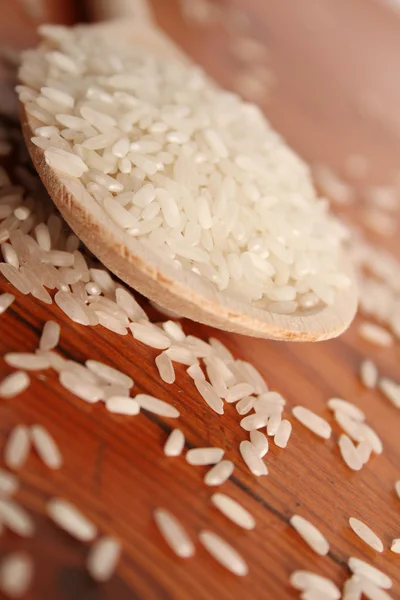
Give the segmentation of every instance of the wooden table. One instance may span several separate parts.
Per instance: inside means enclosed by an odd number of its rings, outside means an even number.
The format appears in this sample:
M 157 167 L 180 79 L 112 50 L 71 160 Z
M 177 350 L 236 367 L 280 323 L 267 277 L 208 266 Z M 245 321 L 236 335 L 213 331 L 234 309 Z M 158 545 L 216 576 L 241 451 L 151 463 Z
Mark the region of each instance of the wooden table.
M 49 307 L 17 293 L 17 300 L 1 319 L 1 352 L 36 349 L 43 323 L 54 317 L 63 327 L 59 351 L 66 357 L 81 361 L 92 357 L 124 370 L 135 379 L 135 390 L 153 394 L 178 406 L 181 411 L 179 425 L 185 433 L 188 447 L 214 445 L 226 448 L 226 457 L 235 461 L 235 474 L 221 489 L 242 503 L 254 514 L 258 525 L 253 532 L 243 532 L 220 515 L 209 503 L 213 490 L 201 482 L 206 469 L 187 466 L 184 456 L 166 459 L 161 449 L 175 421 L 144 414 L 130 418 L 109 415 L 102 405 L 87 405 L 62 389 L 53 371 L 32 376 L 32 386 L 17 398 L 0 402 L 0 451 L 13 425 L 40 423 L 48 427 L 61 446 L 66 464 L 59 472 L 49 472 L 33 454 L 20 474 L 23 485 L 17 497 L 34 514 L 38 533 L 28 541 L 6 532 L 1 539 L 1 556 L 12 549 L 23 548 L 33 552 L 38 569 L 35 584 L 27 600 L 54 600 L 207 599 L 284 600 L 298 597 L 287 581 L 291 572 L 302 567 L 330 577 L 340 586 L 349 575 L 345 562 L 351 554 L 370 561 L 394 578 L 393 598 L 400 598 L 400 559 L 388 550 L 393 537 L 400 537 L 400 504 L 393 487 L 400 474 L 399 412 L 377 391 L 365 391 L 358 378 L 358 367 L 365 356 L 374 358 L 382 375 L 398 378 L 399 348 L 377 349 L 360 340 L 357 331 L 360 317 L 341 339 L 317 344 L 292 344 L 257 340 L 219 332 L 185 321 L 184 330 L 206 338 L 216 334 L 237 356 L 258 366 L 269 385 L 287 397 L 287 412 L 299 403 L 332 420 L 325 402 L 334 395 L 357 403 L 384 441 L 384 454 L 371 460 L 361 472 L 351 472 L 341 460 L 336 442 L 341 431 L 335 424 L 332 439 L 323 442 L 296 422 L 286 451 L 272 446 L 266 459 L 270 473 L 268 477 L 257 479 L 250 475 L 238 454 L 238 444 L 245 436 L 234 407 L 229 405 L 224 416 L 218 417 L 205 406 L 183 368 L 177 367 L 177 382 L 171 386 L 161 383 L 154 365 L 156 352 L 128 337 L 122 338 L 99 327 L 87 329 L 71 323 L 54 305 Z M 340 170 L 348 153 L 360 152 L 372 159 L 371 179 L 385 181 L 397 164 L 400 143 L 392 128 L 360 115 L 360 95 L 367 85 L 381 93 L 388 118 L 396 118 L 400 89 L 396 72 L 400 47 L 400 23 L 390 10 L 371 0 L 308 0 L 304 2 L 237 0 L 236 5 L 248 8 L 252 34 L 267 42 L 278 84 L 265 108 L 273 123 L 308 160 L 325 162 Z M 83 568 L 88 549 L 59 530 L 44 515 L 45 499 L 58 494 L 76 503 L 103 531 L 118 536 L 125 550 L 116 575 L 105 585 L 93 584 Z M 185 561 L 175 558 L 161 538 L 153 522 L 152 511 L 161 505 L 178 515 L 194 540 L 201 529 L 210 528 L 225 537 L 248 561 L 251 573 L 245 578 L 235 577 L 214 562 L 198 544 L 195 558 Z M 154 3 L 160 24 L 221 82 L 231 85 L 234 66 L 227 51 L 227 34 L 220 25 L 205 27 L 184 24 L 175 1 L 158 0 Z M 328 557 L 317 557 L 288 525 L 289 517 L 296 512 L 311 520 L 328 538 L 332 547 Z M 384 542 L 386 551 L 379 556 L 356 537 L 347 524 L 352 515 L 371 525 Z M 386 243 L 399 255 L 399 246 L 395 239 Z M 5 376 L 10 370 L 2 360 L 0 375 Z M 0 280 L 1 291 L 11 291 L 9 285 Z

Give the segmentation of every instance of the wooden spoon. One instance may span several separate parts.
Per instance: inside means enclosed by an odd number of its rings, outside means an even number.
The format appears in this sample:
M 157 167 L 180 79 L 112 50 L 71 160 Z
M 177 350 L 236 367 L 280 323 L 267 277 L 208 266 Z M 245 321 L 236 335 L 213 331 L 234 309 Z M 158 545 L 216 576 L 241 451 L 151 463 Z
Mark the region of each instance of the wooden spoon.
M 220 292 L 211 284 L 189 271 L 176 271 L 148 248 L 117 226 L 89 193 L 79 180 L 66 177 L 46 164 L 43 151 L 30 141 L 34 131 L 41 123 L 26 113 L 22 105 L 21 120 L 26 143 L 34 164 L 52 199 L 71 228 L 89 249 L 118 277 L 150 299 L 185 317 L 222 329 L 252 336 L 283 340 L 317 341 L 339 336 L 350 324 L 357 310 L 357 290 L 351 267 L 343 261 L 345 272 L 350 276 L 352 283 L 350 287 L 336 292 L 334 304 L 288 315 L 273 313 L 247 303 L 235 300 Z M 105 35 L 124 37 L 152 53 L 189 63 L 189 58 L 157 27 L 148 14 L 140 13 L 134 18 L 87 26 L 98 28 Z

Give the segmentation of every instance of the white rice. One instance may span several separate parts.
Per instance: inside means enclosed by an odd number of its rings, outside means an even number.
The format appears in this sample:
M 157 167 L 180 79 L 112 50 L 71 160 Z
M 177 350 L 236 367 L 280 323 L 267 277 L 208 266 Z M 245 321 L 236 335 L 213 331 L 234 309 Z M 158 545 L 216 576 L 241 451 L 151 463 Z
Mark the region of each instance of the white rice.
M 376 387 L 378 380 L 378 371 L 376 366 L 373 361 L 368 359 L 369 360 L 365 360 L 361 363 L 360 370 L 360 377 L 362 382 L 367 389 L 372 389 Z
M 363 465 L 367 464 L 370 458 L 372 451 L 372 447 L 369 441 L 367 440 L 363 440 L 358 444 L 357 448 L 357 452 Z
M 14 301 L 15 300 L 15 296 L 11 294 L 7 293 L 2 293 L 4 294 L 0 294 L 0 314 L 3 314 L 11 305 Z
M 382 392 L 396 408 L 400 408 L 400 386 L 396 383 L 390 379 L 386 378 L 379 379 L 379 388 Z
M 383 450 L 383 444 L 378 434 L 367 424 L 363 423 L 361 426 L 361 436 L 362 440 L 368 441 L 371 446 L 374 453 L 378 455 L 382 454 Z
M 353 404 L 340 398 L 332 398 L 328 400 L 327 405 L 333 412 L 340 411 L 348 415 L 353 419 L 357 421 L 365 421 L 365 415 L 363 411 L 359 408 Z
M 334 417 L 337 422 L 340 426 L 343 431 L 351 438 L 355 441 L 359 442 L 364 439 L 363 432 L 363 423 L 358 420 L 355 420 L 349 413 L 339 409 L 334 412 Z
M 47 514 L 60 528 L 68 532 L 73 537 L 83 542 L 90 542 L 97 536 L 97 527 L 90 521 L 70 502 L 61 498 L 52 498 L 47 504 Z
M 66 389 L 81 399 L 89 403 L 95 403 L 104 398 L 104 392 L 103 388 L 88 381 L 83 380 L 81 376 L 71 371 L 66 370 L 61 372 L 59 378 L 60 384 Z
M 178 429 L 171 430 L 171 432 L 164 446 L 164 455 L 171 457 L 179 456 L 182 452 L 185 445 L 185 439 L 184 435 L 182 431 Z
M 53 349 L 57 346 L 59 342 L 60 332 L 60 326 L 57 322 L 53 321 L 49 321 L 45 323 L 40 340 L 39 345 L 39 349 L 43 351 L 48 351 Z
M 185 334 L 180 323 L 170 320 L 163 322 L 162 326 L 165 332 L 173 341 L 178 342 L 184 342 L 186 338 Z
M 387 330 L 382 327 L 372 323 L 365 322 L 360 325 L 359 329 L 359 333 L 362 338 L 367 341 L 373 344 L 384 347 L 388 347 L 392 346 L 393 342 L 393 338 L 391 334 Z
M 170 418 L 178 418 L 180 414 L 179 410 L 169 404 L 150 395 L 144 394 L 136 394 L 135 399 L 141 408 L 158 415 Z
M 384 589 L 389 589 L 393 586 L 392 581 L 386 574 L 362 560 L 355 557 L 350 557 L 348 561 L 348 565 L 350 569 L 354 574 L 359 576 L 364 577 L 373 583 L 377 586 Z
M 19 536 L 26 538 L 32 537 L 35 532 L 35 525 L 33 520 L 24 508 L 16 502 L 8 498 L 0 498 L 0 520 L 3 525 Z
M 236 402 L 246 396 L 250 395 L 254 393 L 254 389 L 252 385 L 248 383 L 239 383 L 229 388 L 227 395 L 225 396 L 225 400 L 229 403 Z
M 296 419 L 318 436 L 325 439 L 329 439 L 331 435 L 331 427 L 327 421 L 317 415 L 313 411 L 301 406 L 297 406 L 292 409 L 292 413 Z
M 32 443 L 36 451 L 44 463 L 51 469 L 60 469 L 63 463 L 63 459 L 60 451 L 54 439 L 48 431 L 41 425 L 33 425 L 30 430 L 31 434 Z
M 133 387 L 134 383 L 132 378 L 124 373 L 110 366 L 95 360 L 87 360 L 85 364 L 87 368 L 91 371 L 96 374 L 97 377 L 106 382 L 111 384 L 120 385 L 129 389 Z
M 79 324 L 86 326 L 90 325 L 90 317 L 88 313 L 89 309 L 75 296 L 69 292 L 63 291 L 58 291 L 54 297 L 54 301 L 63 312 L 73 321 Z
M 7 598 L 21 598 L 27 593 L 31 585 L 33 577 L 34 567 L 33 561 L 28 553 L 21 551 L 16 551 L 4 557 L 0 565 L 0 590 Z
M 290 577 L 290 582 L 293 587 L 300 590 L 315 590 L 325 594 L 327 600 L 339 600 L 341 597 L 341 593 L 335 584 L 329 579 L 306 570 L 299 570 L 292 573 Z
M 206 381 L 201 379 L 197 381 L 195 378 L 194 383 L 198 391 L 210 408 L 220 415 L 224 413 L 224 409 L 223 402 L 216 392 L 214 388 Z
M 171 341 L 169 337 L 163 333 L 160 329 L 155 327 L 149 323 L 131 323 L 129 326 L 135 339 L 149 346 L 154 348 L 163 350 L 167 349 L 171 345 Z
M 358 453 L 356 448 L 351 440 L 347 435 L 343 434 L 339 438 L 338 444 L 341 455 L 344 461 L 349 468 L 356 471 L 361 470 L 363 463 Z
M 291 302 L 293 311 L 308 293 L 316 304 L 333 303 L 336 289 L 349 283 L 339 268 L 341 245 L 347 234 L 342 226 L 328 214 L 327 203 L 316 195 L 308 168 L 270 127 L 259 109 L 220 89 L 197 67 L 164 59 L 132 47 L 128 50 L 120 41 L 111 43 L 95 29 L 64 29 L 65 35 L 51 40 L 51 50 L 43 46 L 25 54 L 19 77 L 30 91 L 29 99 L 19 90 L 27 112 L 60 133 L 44 151 L 46 162 L 69 177 L 78 177 L 112 219 L 129 234 L 154 247 L 167 263 L 190 270 L 217 290 L 239 295 L 249 301 L 260 301 L 263 307 Z M 253 65 L 252 80 L 270 86 L 272 73 L 263 65 Z M 58 90 L 67 90 L 71 100 L 57 113 Z M 142 341 L 160 344 L 148 330 L 134 333 Z M 160 207 L 149 222 L 144 212 L 155 203 Z M 43 146 L 44 137 L 34 136 L 33 142 Z M 103 188 L 103 196 L 98 194 L 98 187 Z M 82 142 L 82 130 L 88 132 Z M 139 124 L 140 135 L 135 134 Z
M 364 597 L 370 600 L 393 600 L 391 595 L 390 595 L 382 589 L 367 579 L 362 578 L 360 582 L 360 586 L 362 593 Z
M 395 540 L 394 538 L 391 544 L 391 550 L 393 553 L 400 554 L 400 538 L 396 538 Z
M 234 469 L 234 465 L 231 461 L 227 460 L 222 460 L 213 466 L 206 474 L 204 478 L 204 483 L 209 486 L 217 486 L 222 484 L 229 479 L 232 474 Z
M 187 462 L 192 465 L 213 465 L 219 463 L 222 459 L 224 455 L 225 450 L 221 448 L 211 447 L 204 447 L 202 448 L 196 448 L 188 450 L 185 456 Z
M 248 414 L 253 407 L 254 406 L 255 398 L 251 396 L 247 396 L 238 401 L 236 405 L 236 409 L 239 415 L 244 415 Z
M 111 537 L 102 537 L 94 543 L 90 550 L 87 560 L 87 568 L 89 573 L 94 580 L 100 582 L 108 581 L 114 573 L 118 563 L 121 552 L 121 545 L 117 540 Z
M 274 442 L 276 446 L 282 448 L 286 448 L 291 435 L 292 429 L 292 424 L 288 420 L 284 419 L 280 423 L 277 431 L 274 436 Z
M 161 379 L 166 383 L 170 384 L 174 383 L 175 379 L 175 373 L 173 365 L 171 360 L 169 356 L 164 351 L 156 357 L 155 362 L 157 368 Z
M 200 532 L 199 539 L 206 550 L 212 555 L 214 559 L 227 569 L 236 575 L 241 576 L 247 575 L 248 571 L 248 567 L 246 563 L 239 553 L 223 539 L 213 532 L 204 530 Z
M 248 441 L 246 440 L 241 442 L 239 447 L 241 455 L 245 463 L 249 469 L 253 474 L 257 476 L 268 475 L 268 471 L 267 467 L 260 457 L 257 449 Z
M 395 487 L 395 491 L 397 495 L 397 496 L 400 500 L 400 480 L 398 480 L 397 482 L 396 480 L 394 487 Z
M 303 517 L 299 515 L 293 515 L 289 521 L 292 526 L 309 546 L 319 555 L 324 556 L 328 554 L 329 550 L 329 543 L 323 534 L 319 530 L 319 529 Z
M 31 287 L 27 279 L 14 267 L 10 264 L 4 263 L 0 263 L 0 271 L 5 278 L 21 293 L 25 296 L 31 292 Z
M 199 364 L 192 364 L 192 365 L 188 367 L 187 372 L 190 377 L 195 380 L 204 380 L 205 378 L 204 374 Z
M 347 579 L 344 584 L 343 591 L 342 600 L 361 600 L 362 593 L 361 584 L 361 578 L 353 575 L 353 576 Z
M 195 555 L 195 547 L 185 530 L 177 518 L 164 508 L 159 508 L 154 511 L 154 520 L 161 534 L 168 545 L 176 555 L 182 558 L 189 558 Z
M 166 351 L 166 352 L 172 361 L 191 366 L 195 363 L 197 363 L 197 359 L 189 348 L 176 344 L 172 344 Z
M 7 364 L 15 368 L 23 368 L 27 370 L 41 370 L 49 368 L 50 364 L 46 356 L 20 352 L 21 353 L 9 353 L 5 354 L 3 358 Z
M 21 393 L 29 387 L 30 383 L 30 379 L 28 374 L 23 371 L 17 371 L 7 376 L 0 384 L 0 397 L 6 398 L 10 398 L 15 396 Z
M 257 430 L 251 430 L 250 433 L 250 441 L 253 446 L 257 451 L 261 459 L 268 453 L 269 447 L 269 443 L 267 437 L 261 432 Z
M 243 418 L 240 422 L 240 426 L 246 431 L 250 431 L 264 427 L 267 425 L 269 419 L 268 415 L 257 413 L 251 414 Z
M 11 432 L 8 437 L 4 450 L 4 461 L 7 467 L 14 470 L 17 470 L 23 467 L 27 459 L 30 449 L 30 437 L 28 428 L 23 425 L 17 425 Z
M 254 529 L 255 525 L 255 519 L 244 507 L 231 497 L 221 493 L 214 493 L 211 498 L 211 502 L 231 521 L 243 529 L 250 530 Z
M 105 405 L 108 412 L 116 414 L 132 416 L 139 414 L 140 408 L 139 403 L 134 399 L 129 397 L 119 396 L 111 396 L 105 400 Z
M 383 552 L 384 548 L 381 539 L 364 523 L 358 519 L 350 516 L 349 523 L 351 528 L 357 536 L 376 551 L 379 552 Z
M 270 436 L 274 436 L 277 432 L 279 429 L 281 421 L 281 411 L 279 410 L 274 410 L 270 415 L 268 420 L 267 429 L 267 435 Z
M 19 489 L 20 485 L 18 478 L 13 474 L 1 468 L 0 469 L 0 496 L 2 495 L 11 496 L 15 494 Z

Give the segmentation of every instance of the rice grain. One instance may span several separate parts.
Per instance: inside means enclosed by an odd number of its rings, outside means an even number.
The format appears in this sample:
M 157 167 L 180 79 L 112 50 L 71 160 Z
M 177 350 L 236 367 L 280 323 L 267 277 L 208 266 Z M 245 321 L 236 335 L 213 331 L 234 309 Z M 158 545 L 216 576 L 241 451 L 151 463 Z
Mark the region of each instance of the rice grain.
M 364 561 L 355 557 L 351 557 L 348 561 L 348 565 L 350 569 L 354 574 L 367 579 L 373 583 L 377 586 L 384 589 L 390 589 L 392 586 L 392 580 L 385 574 L 381 571 Z
M 159 508 L 154 511 L 154 520 L 161 534 L 168 545 L 176 555 L 182 558 L 189 558 L 195 555 L 195 548 L 187 533 L 177 518 L 164 508 Z
M 2 561 L 0 567 L 0 590 L 7 598 L 21 598 L 27 593 L 32 583 L 34 567 L 32 559 L 26 552 L 20 551 L 16 551 L 5 556 Z
M 379 552 L 383 552 L 384 547 L 382 542 L 378 536 L 363 522 L 353 517 L 350 517 L 349 522 L 351 528 L 357 536 L 376 551 Z
M 117 540 L 111 537 L 102 537 L 94 543 L 90 550 L 87 560 L 87 568 L 89 573 L 94 580 L 100 582 L 108 581 L 114 573 L 120 557 L 121 551 L 121 545 Z
M 249 469 L 253 474 L 257 476 L 268 475 L 268 471 L 267 467 L 260 457 L 256 449 L 250 442 L 246 440 L 241 442 L 239 447 L 241 455 L 245 463 Z
M 0 384 L 0 397 L 7 398 L 15 397 L 17 395 L 21 393 L 29 387 L 30 383 L 30 379 L 28 374 L 23 371 L 17 371 L 7 376 Z
M 292 526 L 309 546 L 319 555 L 324 556 L 328 554 L 329 550 L 329 544 L 327 540 L 317 528 L 307 520 L 299 515 L 293 515 L 289 521 Z
M 199 535 L 199 540 L 207 551 L 212 555 L 214 559 L 227 569 L 236 575 L 241 576 L 247 575 L 248 571 L 248 567 L 245 561 L 237 551 L 218 535 L 210 531 L 202 530 Z
M 211 498 L 211 502 L 231 521 L 240 527 L 247 530 L 252 530 L 255 526 L 255 520 L 253 517 L 242 505 L 232 498 L 222 493 L 214 493 Z
M 310 410 L 301 406 L 297 406 L 292 409 L 292 413 L 296 419 L 318 436 L 325 439 L 329 439 L 331 435 L 331 427 L 328 422 L 324 419 L 320 417 Z
M 144 394 L 136 394 L 135 399 L 141 408 L 158 415 L 170 418 L 178 418 L 180 415 L 180 411 L 171 405 L 150 395 Z
M 187 462 L 192 465 L 213 465 L 218 463 L 222 460 L 225 451 L 221 448 L 211 447 L 206 447 L 202 448 L 195 448 L 188 450 L 185 457 Z
M 222 460 L 213 466 L 206 474 L 204 478 L 204 483 L 209 486 L 217 486 L 222 484 L 229 479 L 232 474 L 234 469 L 234 465 L 231 461 L 227 460 Z
M 52 498 L 47 504 L 47 514 L 58 526 L 80 541 L 85 542 L 90 542 L 97 536 L 97 527 L 90 521 L 70 502 L 61 498 Z
M 51 469 L 57 469 L 61 468 L 63 461 L 61 453 L 55 441 L 48 431 L 42 425 L 33 425 L 31 428 L 31 437 L 33 445 L 43 462 Z
M 4 449 L 4 461 L 7 467 L 14 470 L 18 470 L 23 467 L 27 459 L 30 449 L 30 437 L 28 428 L 23 425 L 17 425 L 10 433 Z
M 173 457 L 178 456 L 182 453 L 185 443 L 185 439 L 184 435 L 182 431 L 178 429 L 171 430 L 171 432 L 164 446 L 164 453 L 166 456 Z

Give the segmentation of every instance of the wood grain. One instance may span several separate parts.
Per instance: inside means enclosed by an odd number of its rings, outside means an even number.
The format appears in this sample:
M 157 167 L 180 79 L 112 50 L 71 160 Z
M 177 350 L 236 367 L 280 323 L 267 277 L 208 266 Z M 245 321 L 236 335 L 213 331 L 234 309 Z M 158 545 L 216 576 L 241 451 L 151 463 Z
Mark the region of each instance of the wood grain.
M 387 550 L 393 537 L 400 537 L 400 504 L 392 486 L 400 476 L 399 412 L 377 391 L 365 391 L 358 378 L 358 367 L 364 356 L 372 356 L 383 375 L 398 378 L 399 344 L 391 349 L 375 349 L 357 337 L 359 319 L 341 339 L 317 344 L 292 344 L 257 340 L 216 331 L 185 320 L 185 331 L 205 338 L 215 334 L 239 357 L 255 363 L 271 387 L 286 396 L 289 409 L 299 403 L 330 419 L 325 400 L 338 395 L 358 404 L 384 441 L 384 455 L 375 458 L 359 473 L 352 472 L 341 462 L 336 442 L 340 431 L 335 425 L 332 439 L 322 442 L 296 422 L 287 450 L 272 447 L 266 458 L 270 476 L 257 480 L 248 473 L 238 454 L 238 444 L 245 436 L 234 407 L 228 406 L 224 416 L 218 417 L 205 406 L 182 367 L 173 386 L 160 382 L 154 363 L 156 352 L 130 338 L 117 336 L 99 327 L 88 329 L 69 322 L 55 306 L 46 306 L 16 293 L 17 300 L 1 318 L 0 352 L 36 349 L 44 321 L 54 317 L 62 325 L 60 351 L 64 357 L 82 361 L 90 357 L 122 369 L 134 378 L 136 392 L 145 391 L 173 403 L 181 412 L 179 423 L 190 447 L 221 444 L 236 466 L 233 478 L 221 488 L 253 512 L 258 525 L 253 532 L 242 532 L 216 511 L 209 502 L 212 491 L 201 483 L 206 469 L 188 466 L 183 457 L 165 458 L 161 450 L 169 431 L 177 422 L 144 414 L 131 418 L 108 415 L 102 406 L 90 406 L 63 391 L 52 371 L 32 375 L 32 386 L 18 398 L 0 401 L 0 453 L 11 428 L 18 423 L 43 423 L 57 439 L 66 459 L 64 469 L 50 474 L 33 453 L 21 473 L 23 484 L 17 498 L 33 512 L 38 532 L 32 540 L 21 540 L 7 532 L 2 536 L 0 554 L 21 547 L 33 552 L 37 568 L 36 582 L 27 599 L 122 600 L 141 599 L 212 600 L 218 599 L 287 600 L 298 597 L 287 582 L 291 571 L 302 567 L 329 576 L 340 586 L 348 575 L 346 560 L 353 554 L 373 563 L 394 578 L 393 598 L 400 598 L 399 558 Z M 302 25 L 314 17 L 317 1 L 307 0 L 299 11 L 287 0 L 260 3 L 247 0 L 255 35 L 267 38 L 279 83 L 266 109 L 296 148 L 311 160 L 324 160 L 339 168 L 350 150 L 364 153 L 387 168 L 396 166 L 399 139 L 377 132 L 377 125 L 356 117 L 356 111 L 343 111 L 359 88 L 346 73 L 355 67 L 344 63 L 326 73 L 323 64 L 336 65 L 334 51 L 345 53 L 339 38 L 329 40 L 330 53 L 321 61 L 321 44 L 329 38 L 314 28 L 301 44 Z M 83 571 L 88 548 L 56 529 L 44 515 L 45 501 L 53 495 L 62 495 L 79 505 L 103 531 L 119 536 L 125 549 L 116 576 L 108 583 L 97 587 Z M 234 577 L 213 561 L 197 543 L 197 556 L 185 562 L 174 557 L 163 542 L 152 520 L 152 510 L 161 505 L 178 515 L 194 540 L 200 530 L 207 527 L 225 537 L 248 561 L 251 573 L 245 578 Z M 184 27 L 175 2 L 154 2 L 161 25 L 227 86 L 232 79 L 233 67 L 218 28 Z M 366 41 L 373 27 L 376 37 L 389 50 L 400 44 L 400 24 L 376 2 L 334 0 L 325 4 L 341 20 L 348 5 L 358 45 L 373 53 Z M 331 541 L 331 553 L 325 558 L 316 557 L 287 524 L 294 511 L 311 519 Z M 358 540 L 347 525 L 350 515 L 366 521 L 384 541 L 386 551 L 379 556 Z M 371 177 L 384 180 L 388 172 L 375 166 Z M 386 243 L 399 257 L 400 249 L 395 239 Z M 1 360 L 0 377 L 11 371 Z M 311 52 L 301 55 L 301 48 L 314 48 L 319 60 Z M 11 291 L 10 286 L 1 280 L 0 291 Z M 311 73 L 320 75 L 310 88 Z

